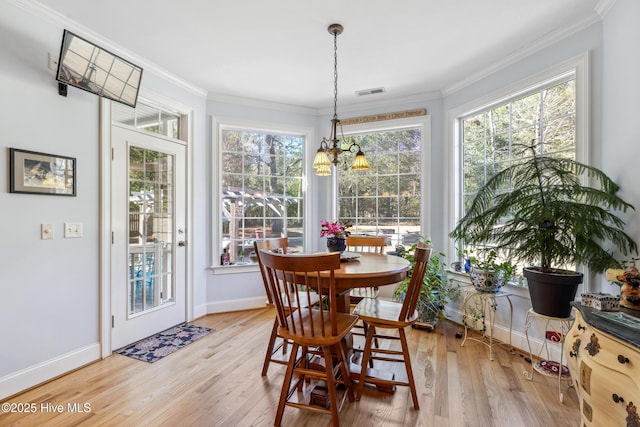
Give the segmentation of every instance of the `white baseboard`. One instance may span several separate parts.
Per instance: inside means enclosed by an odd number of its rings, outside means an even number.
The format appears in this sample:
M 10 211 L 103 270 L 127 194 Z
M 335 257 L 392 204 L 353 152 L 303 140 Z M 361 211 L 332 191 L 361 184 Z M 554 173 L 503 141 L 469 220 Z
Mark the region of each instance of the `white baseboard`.
M 511 331 L 511 342 L 512 346 L 526 356 L 529 357 L 529 345 L 530 343 L 532 353 L 534 357 L 538 356 L 543 359 L 550 360 L 559 360 L 561 353 L 561 348 L 559 343 L 547 342 L 548 355 L 544 348 L 545 340 L 538 337 L 529 336 L 529 343 L 527 341 L 527 337 L 523 330 L 516 329 L 515 324 Z M 493 338 L 503 343 L 509 344 L 509 325 L 505 324 L 495 323 Z M 461 325 L 461 330 L 464 331 L 462 319 L 462 312 L 446 306 L 446 314 L 448 319 Z M 562 357 L 566 361 L 566 354 Z
M 252 309 L 260 308 L 264 308 L 266 303 L 266 296 L 261 296 L 257 297 L 239 299 L 227 300 L 220 302 L 212 302 L 207 304 L 207 314 L 219 313 Z
M 194 307 L 194 319 L 197 319 L 205 316 L 208 314 L 207 309 L 207 304 L 201 304 Z
M 4 377 L 0 378 L 0 400 L 16 394 L 35 386 L 67 373 L 73 370 L 100 359 L 100 343 L 95 343 L 84 347 L 19 371 L 10 374 Z

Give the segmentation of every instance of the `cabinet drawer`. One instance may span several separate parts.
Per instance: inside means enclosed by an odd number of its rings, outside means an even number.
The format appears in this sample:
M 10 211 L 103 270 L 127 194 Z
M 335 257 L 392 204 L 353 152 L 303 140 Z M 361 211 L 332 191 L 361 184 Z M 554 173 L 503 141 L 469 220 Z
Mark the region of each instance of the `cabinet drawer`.
M 590 359 L 605 367 L 621 373 L 632 378 L 636 378 L 640 383 L 640 358 L 636 350 L 626 344 L 614 339 L 590 326 L 586 325 L 586 329 L 580 333 L 580 338 L 581 342 L 579 352 L 580 358 L 586 359 Z
M 582 408 L 582 414 L 583 420 L 591 421 L 593 426 L 627 426 L 627 416 L 636 414 L 640 401 L 640 387 L 629 377 L 609 369 L 603 368 L 596 364 L 592 364 L 584 360 L 579 363 L 579 377 L 578 386 L 583 397 Z

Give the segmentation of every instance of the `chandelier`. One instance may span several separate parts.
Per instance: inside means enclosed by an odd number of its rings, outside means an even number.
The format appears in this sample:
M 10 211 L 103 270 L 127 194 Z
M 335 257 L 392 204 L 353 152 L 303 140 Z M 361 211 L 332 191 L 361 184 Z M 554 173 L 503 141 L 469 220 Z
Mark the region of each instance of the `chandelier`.
M 352 166 L 352 170 L 368 170 L 369 166 L 368 162 L 358 143 L 352 142 L 347 148 L 342 148 L 341 140 L 337 134 L 337 129 L 340 125 L 340 134 L 343 140 L 341 123 L 337 115 L 337 95 L 338 91 L 337 86 L 337 36 L 343 32 L 343 26 L 339 24 L 331 24 L 328 28 L 328 32 L 334 36 L 334 113 L 331 122 L 331 131 L 329 139 L 323 137 L 313 163 L 317 176 L 327 176 L 331 175 L 331 164 L 337 166 L 339 162 L 339 155 L 344 152 L 357 152 Z

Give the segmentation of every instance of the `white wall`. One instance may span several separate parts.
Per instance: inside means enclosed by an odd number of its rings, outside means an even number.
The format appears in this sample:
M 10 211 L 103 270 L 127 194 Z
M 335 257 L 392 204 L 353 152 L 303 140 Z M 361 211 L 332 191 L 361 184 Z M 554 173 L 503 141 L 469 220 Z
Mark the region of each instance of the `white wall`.
M 1 1 L 0 9 L 0 121 L 2 132 L 0 139 L 0 216 L 0 380 L 0 399 L 100 358 L 99 249 L 100 245 L 99 97 L 71 87 L 66 98 L 58 95 L 54 71 L 48 70 L 48 53 L 58 54 L 65 25 L 16 1 Z M 75 157 L 77 161 L 77 197 L 9 193 L 8 147 Z M 194 109 L 194 158 L 193 177 L 195 194 L 209 194 L 205 137 L 205 99 L 173 84 L 145 69 L 142 87 L 171 98 Z M 208 239 L 206 235 L 194 233 L 193 250 L 195 305 L 205 307 Z M 207 229 L 209 201 L 205 196 L 194 199 L 194 229 Z M 83 224 L 83 238 L 64 239 L 63 222 L 79 222 Z M 54 240 L 40 240 L 41 223 L 54 224 Z
M 0 288 L 3 296 L 0 301 L 0 379 L 4 376 L 84 348 L 78 359 L 86 362 L 98 356 L 98 194 L 98 98 L 82 91 L 74 92 L 66 99 L 58 95 L 54 72 L 47 69 L 47 52 L 58 52 L 63 30 L 46 21 L 36 21 L 27 13 L 2 1 L 0 5 L 0 79 L 2 136 L 0 144 L 0 163 L 4 172 L 0 176 L 0 205 L 2 209 L 0 257 Z M 77 157 L 77 197 L 12 194 L 8 193 L 8 147 Z M 79 239 L 63 239 L 63 225 L 65 221 L 82 222 L 84 237 Z M 40 223 L 53 223 L 55 239 L 40 240 Z
M 640 176 L 638 165 L 640 157 L 640 127 L 637 122 L 640 115 L 640 52 L 638 48 L 640 37 L 640 27 L 637 23 L 637 19 L 640 15 L 640 3 L 636 0 L 618 0 L 603 20 L 603 34 L 604 66 L 602 82 L 601 110 L 602 114 L 602 133 L 596 136 L 603 170 L 621 186 L 620 196 L 635 206 L 636 210 L 626 215 L 627 231 L 636 242 L 640 242 Z M 617 294 L 619 289 L 602 278 L 598 290 L 607 293 Z

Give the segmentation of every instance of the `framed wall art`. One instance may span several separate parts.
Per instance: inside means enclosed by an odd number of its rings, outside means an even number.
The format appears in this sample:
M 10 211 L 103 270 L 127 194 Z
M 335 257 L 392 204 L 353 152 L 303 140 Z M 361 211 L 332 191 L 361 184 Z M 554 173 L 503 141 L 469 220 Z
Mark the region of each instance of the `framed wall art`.
M 17 193 L 42 194 L 69 196 L 76 196 L 76 158 L 10 148 L 10 193 Z

